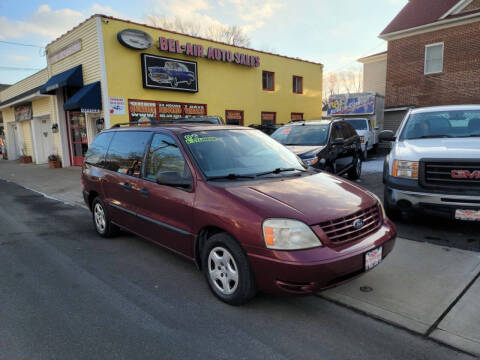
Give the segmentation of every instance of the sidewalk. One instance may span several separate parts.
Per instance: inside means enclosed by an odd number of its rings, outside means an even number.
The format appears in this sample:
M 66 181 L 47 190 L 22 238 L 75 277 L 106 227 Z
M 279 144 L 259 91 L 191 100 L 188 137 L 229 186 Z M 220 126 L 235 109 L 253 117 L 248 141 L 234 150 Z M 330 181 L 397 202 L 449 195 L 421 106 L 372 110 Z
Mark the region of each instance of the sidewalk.
M 361 277 L 342 286 L 317 294 L 322 297 L 358 310 L 372 316 L 432 338 L 464 351 L 480 356 L 480 253 L 451 248 L 398 238 L 395 249 L 380 266 Z M 50 169 L 45 165 L 20 164 L 15 161 L 0 160 L 0 179 L 14 182 L 20 185 L 64 202 L 85 207 L 81 193 L 80 168 Z M 380 167 L 378 161 L 372 164 L 372 170 Z
M 0 179 L 16 183 L 24 187 L 35 191 L 41 193 L 45 196 L 51 197 L 66 203 L 73 204 L 85 207 L 81 191 L 81 168 L 77 167 L 50 169 L 47 165 L 21 164 L 17 161 L 0 160 Z

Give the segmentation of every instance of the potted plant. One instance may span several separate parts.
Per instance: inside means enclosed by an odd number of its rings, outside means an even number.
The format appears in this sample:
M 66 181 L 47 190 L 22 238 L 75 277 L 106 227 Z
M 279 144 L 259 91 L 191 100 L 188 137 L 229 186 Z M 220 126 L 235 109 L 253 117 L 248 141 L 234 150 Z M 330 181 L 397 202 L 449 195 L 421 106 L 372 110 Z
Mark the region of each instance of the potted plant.
M 58 156 L 54 154 L 52 154 L 48 156 L 49 169 L 50 168 L 61 168 L 62 165 L 60 160 Z
M 22 154 L 19 159 L 20 163 L 24 163 L 24 164 L 28 163 L 32 163 L 32 157 L 30 155 L 26 155 L 27 149 L 26 150 L 26 145 L 23 145 L 22 152 Z

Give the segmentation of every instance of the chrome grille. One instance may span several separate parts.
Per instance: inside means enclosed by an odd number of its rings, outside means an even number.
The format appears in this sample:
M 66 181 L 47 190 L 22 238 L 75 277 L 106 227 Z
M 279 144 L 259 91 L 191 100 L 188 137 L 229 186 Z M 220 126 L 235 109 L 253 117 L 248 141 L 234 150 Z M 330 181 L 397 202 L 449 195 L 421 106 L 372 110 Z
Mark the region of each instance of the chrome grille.
M 359 211 L 349 216 L 336 219 L 331 221 L 323 222 L 319 224 L 322 229 L 326 234 L 332 243 L 341 243 L 356 240 L 365 236 L 377 229 L 380 225 L 380 216 L 378 203 L 373 206 L 364 210 Z M 362 220 L 364 224 L 361 228 L 357 229 L 353 225 L 356 220 Z

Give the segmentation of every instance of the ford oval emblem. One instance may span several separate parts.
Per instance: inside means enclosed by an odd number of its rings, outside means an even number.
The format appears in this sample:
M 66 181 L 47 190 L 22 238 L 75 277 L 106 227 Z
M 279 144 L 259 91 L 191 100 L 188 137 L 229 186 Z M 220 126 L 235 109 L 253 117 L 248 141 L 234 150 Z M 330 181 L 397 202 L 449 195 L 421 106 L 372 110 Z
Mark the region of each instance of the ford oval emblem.
M 364 221 L 362 219 L 358 219 L 354 221 L 352 225 L 353 225 L 354 229 L 361 229 L 364 225 Z
M 117 38 L 120 43 L 125 46 L 132 49 L 139 50 L 144 50 L 149 48 L 153 45 L 153 41 L 152 37 L 148 34 L 142 31 L 134 29 L 126 29 L 121 31 L 117 34 Z

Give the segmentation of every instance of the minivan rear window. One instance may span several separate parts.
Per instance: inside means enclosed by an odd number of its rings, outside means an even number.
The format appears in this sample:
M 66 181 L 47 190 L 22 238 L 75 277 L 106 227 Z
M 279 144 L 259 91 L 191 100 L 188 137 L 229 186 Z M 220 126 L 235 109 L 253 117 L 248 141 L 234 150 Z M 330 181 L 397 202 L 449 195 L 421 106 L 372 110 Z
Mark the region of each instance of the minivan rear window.
M 101 133 L 97 135 L 93 142 L 90 146 L 85 156 L 85 163 L 96 166 L 101 167 L 105 167 L 105 158 L 108 147 L 113 136 L 115 132 L 104 132 L 106 133 Z
M 120 131 L 116 132 L 110 144 L 107 155 L 107 169 L 116 172 L 127 175 L 139 177 L 140 174 L 146 147 L 151 137 L 152 132 Z

